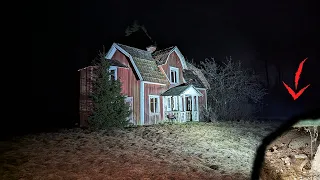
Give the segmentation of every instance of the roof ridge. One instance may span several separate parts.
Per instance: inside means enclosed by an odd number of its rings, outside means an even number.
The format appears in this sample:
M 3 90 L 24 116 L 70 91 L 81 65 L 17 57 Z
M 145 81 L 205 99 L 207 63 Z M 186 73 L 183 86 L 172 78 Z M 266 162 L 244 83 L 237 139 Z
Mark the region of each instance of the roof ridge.
M 122 44 L 118 43 L 115 44 L 119 45 L 126 46 L 126 47 L 135 49 L 141 51 L 145 51 L 143 52 L 151 53 L 149 51 L 141 49 L 134 47 Z

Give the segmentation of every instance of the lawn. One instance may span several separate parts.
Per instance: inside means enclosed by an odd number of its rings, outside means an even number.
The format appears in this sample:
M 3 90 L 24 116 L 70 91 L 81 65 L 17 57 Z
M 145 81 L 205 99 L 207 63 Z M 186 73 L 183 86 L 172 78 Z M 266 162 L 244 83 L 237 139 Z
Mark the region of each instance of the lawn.
M 34 135 L 29 135 L 1 142 L 0 171 L 0 179 L 43 179 L 47 180 L 72 179 L 150 179 L 182 179 L 199 179 L 203 180 L 210 179 L 249 179 L 256 149 L 263 138 L 280 124 L 269 122 L 243 122 L 195 123 L 178 124 L 168 125 L 169 124 L 127 128 L 126 130 L 90 132 L 79 129 L 65 130 L 53 133 L 45 133 Z

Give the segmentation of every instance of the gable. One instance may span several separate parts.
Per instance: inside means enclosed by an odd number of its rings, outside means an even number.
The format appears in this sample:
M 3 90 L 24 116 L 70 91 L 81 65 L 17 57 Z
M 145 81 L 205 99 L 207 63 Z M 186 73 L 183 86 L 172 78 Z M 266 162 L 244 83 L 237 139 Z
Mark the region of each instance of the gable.
M 109 58 L 111 57 L 118 51 L 127 56 L 130 61 L 132 65 L 134 70 L 138 76 L 140 81 L 147 81 L 151 82 L 164 84 L 168 83 L 168 81 L 165 76 L 160 70 L 152 56 L 150 52 L 132 47 L 124 45 L 117 43 L 113 43 L 113 44 L 108 53 L 106 57 Z
M 203 94 L 192 85 L 188 85 L 182 84 L 183 85 L 176 86 L 169 89 L 161 94 L 161 96 L 175 96 L 188 95 L 199 96 L 203 96 Z
M 132 65 L 134 70 L 138 77 L 138 80 L 143 80 L 143 79 L 134 61 L 133 60 L 132 56 L 130 54 L 120 47 L 115 43 L 113 43 L 113 44 L 109 50 L 106 56 L 106 59 L 111 59 L 117 51 L 118 51 L 125 55 L 125 56 L 129 58 L 129 60 Z
M 162 65 L 167 64 L 171 54 L 174 53 L 175 53 L 179 60 L 181 64 L 183 69 L 187 69 L 188 68 L 186 64 L 185 58 L 184 57 L 180 51 L 177 46 L 173 46 L 175 47 L 171 47 L 161 50 L 159 50 L 155 52 L 152 54 L 154 58 L 157 62 L 158 65 Z

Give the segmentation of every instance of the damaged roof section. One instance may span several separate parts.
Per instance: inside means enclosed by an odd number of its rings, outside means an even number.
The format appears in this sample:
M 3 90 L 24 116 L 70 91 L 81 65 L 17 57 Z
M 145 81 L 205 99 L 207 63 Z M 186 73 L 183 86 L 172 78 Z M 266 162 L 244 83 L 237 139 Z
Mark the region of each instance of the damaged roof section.
M 188 84 L 191 84 L 198 88 L 206 88 L 205 86 L 196 74 L 191 70 L 184 70 L 183 73 L 185 80 Z
M 185 73 L 186 71 L 186 74 L 184 73 L 185 80 L 188 82 L 189 80 L 191 84 L 194 83 L 195 83 L 194 85 L 199 88 L 202 88 L 210 89 L 210 85 L 209 83 L 200 69 L 196 67 L 191 63 L 190 62 L 186 62 L 186 64 L 188 68 L 188 70 L 184 70 Z M 201 85 L 201 87 L 199 86 L 197 84 Z
M 174 48 L 174 46 L 161 50 L 155 51 L 156 52 L 152 53 L 153 58 L 156 60 L 157 64 L 157 65 L 161 65 L 165 64 L 168 57 L 170 53 Z

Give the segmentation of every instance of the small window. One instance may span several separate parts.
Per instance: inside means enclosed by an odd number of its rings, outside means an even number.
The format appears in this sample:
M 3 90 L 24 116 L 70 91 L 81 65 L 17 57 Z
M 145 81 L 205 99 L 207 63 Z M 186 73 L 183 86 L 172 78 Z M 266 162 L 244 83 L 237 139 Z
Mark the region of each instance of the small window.
M 153 113 L 159 113 L 160 111 L 160 105 L 159 96 L 150 96 L 149 99 L 150 112 Z
M 110 71 L 111 75 L 110 76 L 111 80 L 116 80 L 115 75 L 115 70 L 112 70 Z
M 110 66 L 109 72 L 110 70 L 110 74 L 109 78 L 112 80 L 117 80 L 117 67 L 113 66 Z
M 170 67 L 170 81 L 172 84 L 176 84 L 179 83 L 179 69 L 174 67 Z

